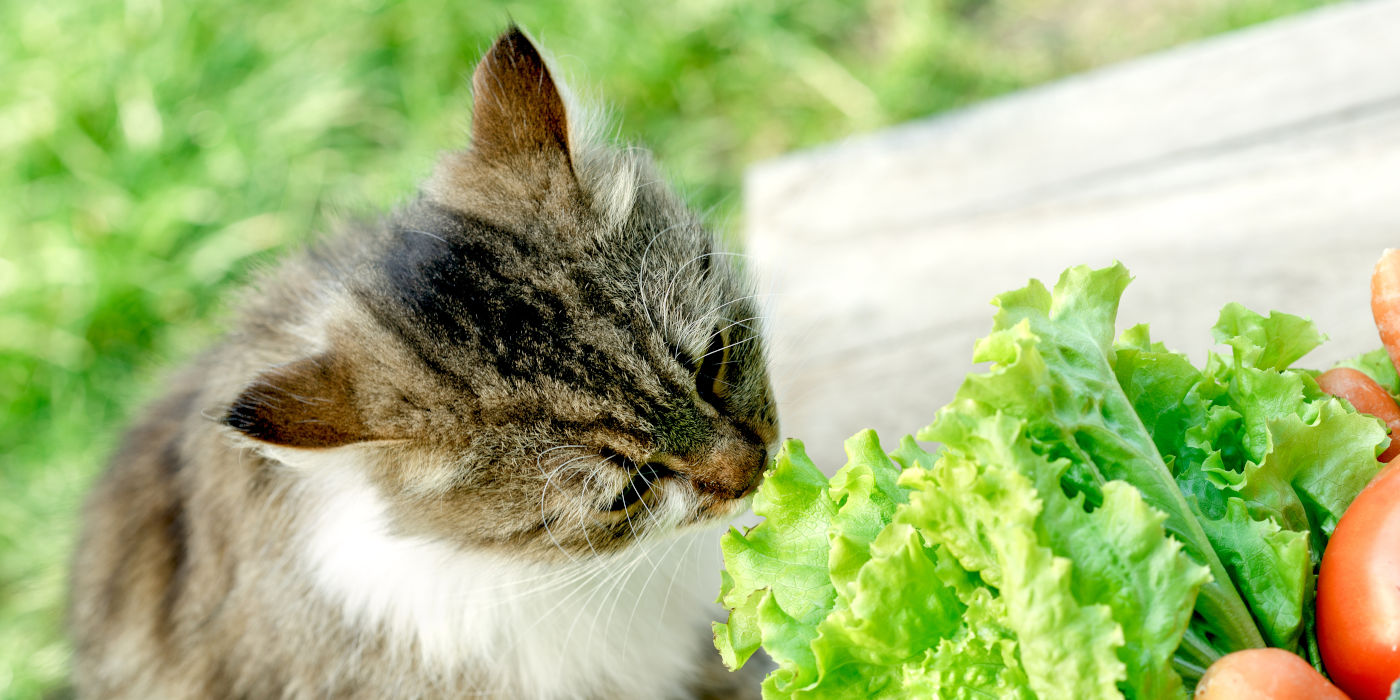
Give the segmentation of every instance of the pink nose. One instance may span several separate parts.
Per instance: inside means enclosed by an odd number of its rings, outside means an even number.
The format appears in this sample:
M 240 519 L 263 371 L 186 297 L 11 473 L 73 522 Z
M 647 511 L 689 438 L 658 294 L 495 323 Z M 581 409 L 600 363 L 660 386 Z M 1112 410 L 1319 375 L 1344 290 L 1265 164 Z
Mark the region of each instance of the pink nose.
M 726 442 L 720 444 L 686 470 L 691 472 L 696 484 L 701 490 L 723 499 L 735 499 L 744 497 L 753 492 L 761 481 L 767 453 L 759 446 L 743 442 Z

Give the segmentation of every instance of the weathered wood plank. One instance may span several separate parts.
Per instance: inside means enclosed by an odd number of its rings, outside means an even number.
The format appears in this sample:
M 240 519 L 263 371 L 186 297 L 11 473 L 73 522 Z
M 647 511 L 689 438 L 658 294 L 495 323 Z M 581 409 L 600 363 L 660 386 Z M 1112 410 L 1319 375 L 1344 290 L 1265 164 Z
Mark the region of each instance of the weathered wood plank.
M 1173 51 L 1007 98 L 971 110 L 759 166 L 748 184 L 749 248 L 772 284 L 773 366 L 786 434 L 806 439 L 810 452 L 831 469 L 841 464 L 840 440 L 862 427 L 875 427 L 892 438 L 918 428 L 947 400 L 969 367 L 971 344 L 990 326 L 990 296 L 1037 276 L 1049 282 L 1066 265 L 1123 260 L 1139 278 L 1129 289 L 1120 319 L 1152 323 L 1156 338 L 1203 358 L 1216 313 L 1228 301 L 1311 316 L 1334 340 L 1309 362 L 1318 366 L 1377 344 L 1366 301 L 1369 269 L 1383 247 L 1400 245 L 1400 40 L 1400 0 L 1334 8 Z

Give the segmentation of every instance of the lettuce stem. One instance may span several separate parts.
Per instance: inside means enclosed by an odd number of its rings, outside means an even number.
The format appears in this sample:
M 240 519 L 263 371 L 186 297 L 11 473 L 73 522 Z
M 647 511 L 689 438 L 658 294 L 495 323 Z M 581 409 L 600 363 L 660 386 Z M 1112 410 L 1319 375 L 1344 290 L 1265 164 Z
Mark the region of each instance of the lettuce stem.
M 1120 430 L 1093 435 L 1089 438 L 1100 443 L 1099 454 L 1131 453 L 1145 469 L 1107 463 L 1104 476 L 1111 479 L 1122 479 L 1140 490 L 1148 502 L 1165 512 L 1168 518 L 1165 524 L 1168 531 L 1180 541 L 1190 555 L 1209 569 L 1213 580 L 1202 587 L 1196 608 L 1224 637 L 1229 651 L 1265 646 L 1265 642 L 1248 607 L 1202 528 L 1196 511 L 1192 509 L 1129 399 L 1116 380 L 1106 386 L 1115 387 L 1103 397 L 1103 414 L 1116 416 Z M 1111 377 L 1112 371 L 1105 356 L 1100 371 Z
M 1173 668 L 1182 678 L 1187 685 L 1188 689 L 1194 686 L 1203 676 L 1206 671 L 1207 667 L 1184 660 L 1179 657 L 1174 657 L 1172 661 Z
M 1178 649 L 1179 654 L 1184 653 L 1192 660 L 1204 666 L 1208 666 L 1223 655 L 1209 643 L 1196 629 L 1188 627 L 1183 636 Z
M 1195 608 L 1223 637 L 1229 651 L 1266 646 L 1264 639 L 1247 605 L 1202 528 L 1196 511 L 1191 508 L 1137 415 L 1121 390 L 1104 398 L 1108 409 L 1120 416 L 1119 420 L 1129 424 L 1129 429 L 1118 435 L 1093 436 L 1104 444 L 1134 455 L 1146 468 L 1128 468 L 1108 466 L 1104 478 L 1125 480 L 1141 491 L 1147 501 L 1167 515 L 1166 530 L 1183 544 L 1188 554 L 1211 571 L 1212 580 L 1203 586 Z

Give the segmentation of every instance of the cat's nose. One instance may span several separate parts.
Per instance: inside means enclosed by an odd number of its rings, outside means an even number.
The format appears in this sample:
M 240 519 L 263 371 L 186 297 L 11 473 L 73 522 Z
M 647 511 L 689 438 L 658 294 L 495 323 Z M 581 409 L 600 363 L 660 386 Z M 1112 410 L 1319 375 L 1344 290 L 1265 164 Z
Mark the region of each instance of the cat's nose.
M 760 483 L 767 458 L 767 453 L 763 446 L 740 440 L 724 440 L 719 442 L 703 457 L 696 462 L 692 476 L 697 487 L 701 490 L 723 499 L 737 499 L 752 493 Z

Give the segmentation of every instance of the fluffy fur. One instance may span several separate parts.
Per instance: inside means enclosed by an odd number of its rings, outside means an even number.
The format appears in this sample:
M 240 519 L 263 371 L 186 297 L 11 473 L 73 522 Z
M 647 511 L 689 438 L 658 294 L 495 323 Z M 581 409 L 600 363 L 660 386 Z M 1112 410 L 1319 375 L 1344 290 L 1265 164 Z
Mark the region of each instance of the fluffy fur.
M 371 486 L 342 469 L 325 469 L 304 485 L 321 508 L 305 542 L 305 559 L 318 588 L 340 603 L 347 617 L 366 627 L 385 629 L 394 637 L 414 641 L 423 665 L 450 673 L 478 660 L 489 659 L 497 687 L 477 689 L 511 697 L 664 697 L 674 693 L 678 678 L 694 680 L 696 658 L 707 651 L 702 635 L 673 633 L 703 627 L 712 612 L 697 603 L 716 591 L 718 563 L 709 555 L 717 545 L 713 531 L 700 531 L 637 546 L 614 556 L 584 558 L 566 565 L 537 563 L 486 552 L 463 551 L 431 538 L 395 535 L 384 503 Z
M 756 696 L 756 678 L 727 674 L 708 642 L 716 568 L 713 526 L 743 511 L 778 434 L 753 295 L 733 259 L 660 181 L 645 154 L 579 141 L 544 61 L 523 33 L 513 29 L 500 38 L 475 72 L 471 149 L 446 155 L 416 201 L 378 221 L 355 225 L 270 274 L 246 300 L 237 330 L 188 368 L 130 433 L 90 498 L 74 567 L 71 618 L 76 645 L 75 683 L 81 697 L 351 697 L 655 698 Z

